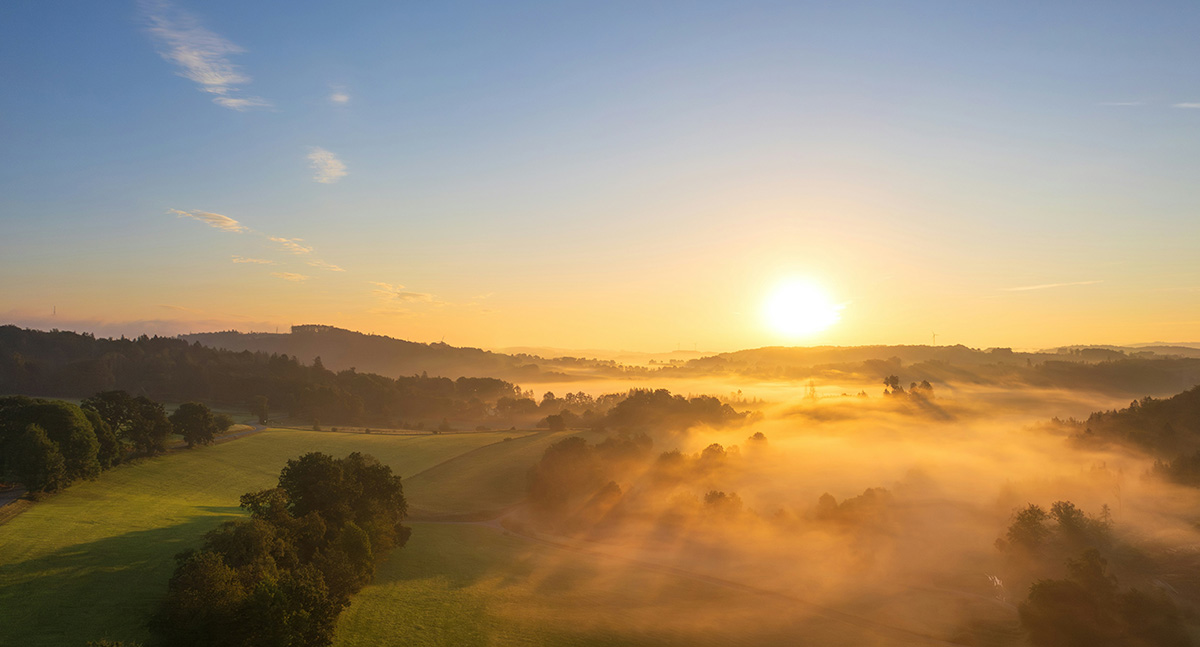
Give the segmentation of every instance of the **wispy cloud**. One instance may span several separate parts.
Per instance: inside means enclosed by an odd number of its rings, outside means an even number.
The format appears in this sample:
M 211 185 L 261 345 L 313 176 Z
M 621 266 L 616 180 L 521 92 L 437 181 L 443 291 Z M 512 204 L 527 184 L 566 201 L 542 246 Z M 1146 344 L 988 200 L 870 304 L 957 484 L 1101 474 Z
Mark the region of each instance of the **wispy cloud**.
M 1006 288 L 1000 288 L 1004 291 L 1030 291 L 1064 287 L 1090 285 L 1103 282 L 1099 280 L 1091 280 L 1089 281 L 1069 282 L 1032 285 Z
M 163 0 L 146 0 L 141 5 L 149 25 L 148 31 L 159 46 L 159 53 L 166 60 L 179 67 L 178 74 L 198 84 L 202 91 L 217 95 L 213 100 L 218 105 L 240 111 L 258 107 L 270 107 L 270 103 L 260 97 L 238 97 L 238 87 L 249 83 L 251 79 L 229 60 L 228 56 L 244 52 L 242 48 L 201 26 L 196 18 Z
M 1115 107 L 1128 106 L 1141 106 L 1146 104 L 1142 101 L 1108 101 L 1106 102 L 1101 102 L 1097 105 L 1104 106 L 1111 106 Z
M 313 147 L 307 157 L 314 172 L 313 181 L 327 184 L 336 182 L 347 175 L 346 166 L 334 153 L 319 147 Z
M 321 260 L 314 259 L 307 262 L 308 265 L 329 271 L 340 272 L 345 272 L 344 268 L 334 264 Z
M 191 314 L 203 315 L 207 314 L 202 311 L 195 309 L 182 306 L 167 304 L 159 304 L 159 307 L 178 312 L 183 312 Z
M 304 239 L 270 236 L 253 230 L 234 219 L 224 215 L 211 212 L 194 210 L 188 211 L 176 209 L 168 209 L 168 213 L 196 220 L 218 229 L 238 233 L 250 232 L 263 237 L 275 244 L 282 250 L 297 255 L 307 255 L 315 251 L 313 247 L 305 243 Z M 278 265 L 278 261 L 262 258 L 231 255 L 231 261 L 236 264 L 266 265 Z M 321 259 L 309 258 L 304 261 L 309 266 L 332 272 L 345 272 L 346 270 L 340 266 Z M 312 277 L 292 272 L 277 272 L 272 275 L 291 281 L 303 281 Z M 389 288 L 393 287 L 386 284 L 377 284 Z M 398 291 L 403 286 L 395 286 Z
M 301 244 L 304 239 L 296 238 L 268 237 L 269 240 L 278 244 L 285 250 L 295 254 L 307 254 L 312 252 L 314 248 Z
M 424 293 L 406 290 L 404 285 L 379 282 L 370 282 L 370 284 L 376 286 L 375 294 L 387 301 L 398 301 L 406 303 L 435 303 L 434 295 L 428 293 Z
M 250 230 L 234 219 L 224 215 L 215 213 L 196 210 L 187 211 L 170 208 L 167 213 L 171 213 L 181 217 L 185 217 L 197 220 L 215 228 L 231 232 L 242 233 Z
M 1171 106 L 1175 108 L 1190 109 L 1200 109 L 1200 102 L 1183 102 L 1181 103 L 1176 103 Z
M 350 96 L 344 90 L 335 86 L 328 98 L 330 102 L 336 105 L 344 105 L 348 104 L 350 100 Z
M 272 104 L 261 98 L 257 97 L 240 98 L 238 97 L 224 97 L 218 97 L 213 99 L 214 103 L 229 108 L 240 111 L 244 111 L 249 109 L 263 107 L 272 107 Z

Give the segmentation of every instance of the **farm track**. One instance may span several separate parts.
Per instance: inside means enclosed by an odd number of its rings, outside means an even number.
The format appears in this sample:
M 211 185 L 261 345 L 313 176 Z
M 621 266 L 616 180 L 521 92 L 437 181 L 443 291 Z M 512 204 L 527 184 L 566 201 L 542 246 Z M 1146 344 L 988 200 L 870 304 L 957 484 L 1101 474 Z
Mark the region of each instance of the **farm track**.
M 24 488 L 17 486 L 15 487 L 0 491 L 0 508 L 1 508 L 22 498 L 26 492 Z

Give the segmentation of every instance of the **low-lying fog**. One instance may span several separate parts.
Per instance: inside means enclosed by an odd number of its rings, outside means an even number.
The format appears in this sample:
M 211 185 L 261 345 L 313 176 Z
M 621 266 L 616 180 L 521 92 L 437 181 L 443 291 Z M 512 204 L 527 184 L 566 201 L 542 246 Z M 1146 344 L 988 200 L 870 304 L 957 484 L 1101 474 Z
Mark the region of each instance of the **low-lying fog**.
M 1054 502 L 1070 501 L 1090 517 L 1110 519 L 1114 542 L 1141 550 L 1141 569 L 1116 560 L 1110 566 L 1123 585 L 1165 589 L 1184 602 L 1193 596 L 1190 579 L 1151 571 L 1159 556 L 1190 551 L 1200 540 L 1195 524 L 1200 497 L 1197 490 L 1167 484 L 1149 475 L 1153 460 L 1122 449 L 1084 450 L 1050 421 L 1128 405 L 1129 399 L 1057 390 L 936 387 L 931 398 L 883 395 L 880 384 L 815 384 L 815 394 L 804 384 L 692 383 L 661 385 L 681 393 L 741 394 L 745 400 L 760 399 L 762 416 L 732 427 L 650 432 L 654 448 L 638 457 L 628 455 L 602 461 L 603 479 L 616 483 L 581 501 L 539 527 L 607 554 L 671 567 L 786 596 L 784 615 L 748 612 L 755 623 L 792 621 L 810 603 L 886 626 L 948 639 L 981 622 L 1011 628 L 1032 580 L 1064 575 L 1060 559 L 1049 570 L 1016 560 L 996 546 L 1018 511 L 1033 503 L 1049 511 Z M 675 449 L 683 455 L 660 457 Z

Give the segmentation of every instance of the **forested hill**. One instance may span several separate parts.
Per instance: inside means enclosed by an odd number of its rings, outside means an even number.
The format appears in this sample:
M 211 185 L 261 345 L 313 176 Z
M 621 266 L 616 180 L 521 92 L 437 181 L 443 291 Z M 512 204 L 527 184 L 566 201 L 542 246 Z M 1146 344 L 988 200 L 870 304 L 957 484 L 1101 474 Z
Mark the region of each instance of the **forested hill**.
M 388 424 L 447 418 L 475 419 L 499 398 L 520 396 L 516 385 L 496 378 L 415 376 L 387 377 L 360 371 L 333 371 L 299 361 L 295 356 L 260 352 L 239 352 L 210 348 L 180 339 L 142 336 L 136 339 L 107 339 L 67 331 L 39 331 L 0 325 L 0 394 L 85 398 L 102 391 L 119 390 L 165 402 L 195 401 L 240 406 L 256 396 L 268 397 L 272 411 L 297 419 L 330 422 Z
M 1158 347 L 1159 353 L 1148 349 L 1109 347 L 1066 347 L 1050 351 L 1020 352 L 1007 348 L 975 349 L 964 346 L 911 346 L 812 347 L 769 347 L 718 354 L 669 367 L 671 371 L 680 374 L 730 374 L 759 379 L 845 379 L 849 376 L 873 381 L 895 373 L 907 382 L 925 380 L 934 383 L 986 384 L 1091 390 L 1138 395 L 1172 393 L 1200 382 L 1200 359 L 1175 350 L 1192 350 L 1180 347 Z
M 1095 412 L 1084 422 L 1078 423 L 1085 428 L 1080 439 L 1094 438 L 1112 440 L 1140 448 L 1160 457 L 1171 458 L 1181 453 L 1200 450 L 1200 385 L 1165 399 L 1147 397 L 1131 402 L 1129 407 L 1118 410 Z
M 570 379 L 563 369 L 569 370 L 580 361 L 569 358 L 551 360 L 529 355 L 510 355 L 466 347 L 457 347 L 439 342 L 426 344 L 321 325 L 293 326 L 290 333 L 245 333 L 234 331 L 182 335 L 181 339 L 214 348 L 290 355 L 310 364 L 319 356 L 325 367 L 335 371 L 353 368 L 359 371 L 392 376 L 425 373 L 434 375 L 480 377 L 491 376 L 525 382 Z M 616 367 L 610 362 L 585 361 L 588 369 L 602 371 Z
M 771 365 L 789 367 L 803 367 L 852 364 L 876 360 L 897 359 L 907 364 L 926 362 L 937 362 L 962 367 L 993 365 L 1000 363 L 1017 364 L 1036 364 L 1050 361 L 1059 362 L 1092 363 L 1140 359 L 1163 359 L 1200 358 L 1200 350 L 1181 346 L 1122 347 L 1110 346 L 1075 346 L 1035 351 L 1015 351 L 1009 348 L 976 349 L 961 345 L 945 346 L 913 345 L 866 345 L 858 346 L 767 347 L 723 353 L 689 361 L 688 366 L 700 367 L 723 364 L 733 366 Z

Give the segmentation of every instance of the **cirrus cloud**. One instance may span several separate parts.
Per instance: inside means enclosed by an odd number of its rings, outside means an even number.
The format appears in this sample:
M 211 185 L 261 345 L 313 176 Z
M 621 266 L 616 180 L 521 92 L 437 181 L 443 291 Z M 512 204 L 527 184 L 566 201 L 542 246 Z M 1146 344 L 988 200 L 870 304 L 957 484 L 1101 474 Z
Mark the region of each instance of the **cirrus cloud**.
M 314 259 L 307 262 L 308 265 L 329 271 L 340 272 L 345 272 L 344 268 L 322 260 Z
M 434 295 L 426 293 L 411 291 L 407 291 L 404 285 L 396 284 L 390 284 L 382 282 L 370 282 L 370 284 L 376 286 L 374 293 L 379 297 L 386 301 L 398 301 L 406 303 L 436 303 Z
M 270 107 L 271 103 L 260 97 L 243 97 L 236 94 L 238 87 L 250 82 L 250 77 L 241 71 L 240 67 L 229 60 L 230 55 L 242 53 L 242 48 L 201 26 L 195 17 L 173 6 L 164 0 L 154 1 L 148 0 L 142 3 L 142 10 L 149 24 L 148 32 L 158 45 L 160 57 L 178 67 L 178 74 L 198 84 L 202 91 L 217 95 L 213 100 L 218 105 L 240 111 L 258 107 Z
M 253 258 L 248 258 L 235 255 L 232 258 L 232 262 L 238 264 L 251 264 L 272 265 L 276 264 L 275 261 L 265 259 Z
M 187 211 L 170 208 L 167 213 L 172 213 L 180 217 L 185 217 L 197 220 L 215 228 L 230 232 L 243 233 L 250 230 L 234 219 L 224 215 L 215 213 L 196 210 Z
M 1029 291 L 1065 287 L 1091 285 L 1103 282 L 1099 280 L 1090 280 L 1088 281 L 1083 281 L 1059 283 L 1053 283 L 1032 285 L 1004 288 L 1000 288 L 1004 291 Z
M 313 252 L 313 247 L 301 244 L 304 239 L 298 238 L 268 237 L 269 240 L 278 244 L 285 250 L 295 254 L 307 254 Z

